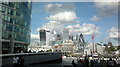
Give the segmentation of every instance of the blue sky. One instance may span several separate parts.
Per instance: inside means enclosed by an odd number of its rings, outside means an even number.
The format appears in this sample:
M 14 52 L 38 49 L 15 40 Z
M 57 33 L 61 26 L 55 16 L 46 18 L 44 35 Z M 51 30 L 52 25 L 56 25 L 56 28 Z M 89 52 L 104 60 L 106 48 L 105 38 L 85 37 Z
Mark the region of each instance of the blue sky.
M 113 33 L 116 32 L 117 26 L 118 28 L 118 20 L 117 11 L 116 13 L 117 9 L 118 8 L 115 8 L 117 4 L 117 3 L 101 3 L 97 2 L 99 3 L 89 2 L 76 2 L 68 3 L 70 2 L 63 3 L 65 2 L 61 3 L 55 3 L 57 2 L 52 3 L 34 2 L 32 4 L 32 19 L 31 23 L 32 21 L 31 32 L 33 36 L 34 34 L 33 38 L 38 35 L 38 31 L 37 30 L 38 28 L 42 28 L 44 25 L 45 24 L 50 23 L 51 19 L 56 21 L 58 19 L 53 19 L 53 15 L 55 17 L 60 15 L 61 17 L 60 13 L 64 13 L 65 11 L 57 13 L 50 14 L 52 13 L 49 12 L 55 12 L 50 10 L 47 11 L 45 6 L 49 4 L 59 4 L 64 5 L 62 4 L 68 4 L 73 6 L 73 10 L 68 11 L 69 12 L 71 11 L 71 13 L 74 12 L 73 13 L 76 17 L 75 16 L 74 22 L 69 23 L 67 22 L 68 23 L 63 23 L 64 27 L 70 26 L 73 27 L 73 26 L 78 24 L 84 28 L 87 28 L 82 25 L 85 24 L 85 23 L 89 25 L 92 24 L 94 25 L 99 29 L 96 31 L 100 33 L 96 35 L 95 42 L 98 42 L 103 41 L 105 43 L 109 41 L 109 40 L 115 43 L 116 42 L 118 42 L 113 39 L 118 37 L 114 37 L 117 35 L 108 35 L 111 34 L 115 34 Z M 91 37 L 89 35 L 85 35 L 85 37 L 87 41 L 91 42 Z M 108 30 L 111 30 L 111 28 L 113 32 L 113 30 L 115 30 L 114 32 L 111 33 L 111 32 L 108 32 Z M 63 9 L 63 5 L 61 8 L 60 6 L 60 9 Z M 66 7 L 66 8 L 64 7 L 65 10 L 69 8 Z M 58 7 L 57 5 L 53 5 L 53 6 Z M 46 19 L 47 16 L 50 19 Z M 80 21 L 78 22 L 76 24 L 76 21 Z M 49 17 L 52 16 L 52 18 Z M 59 21 L 61 21 L 60 19 Z M 94 30 L 93 32 L 95 32 Z M 113 29 L 112 28 L 115 28 Z

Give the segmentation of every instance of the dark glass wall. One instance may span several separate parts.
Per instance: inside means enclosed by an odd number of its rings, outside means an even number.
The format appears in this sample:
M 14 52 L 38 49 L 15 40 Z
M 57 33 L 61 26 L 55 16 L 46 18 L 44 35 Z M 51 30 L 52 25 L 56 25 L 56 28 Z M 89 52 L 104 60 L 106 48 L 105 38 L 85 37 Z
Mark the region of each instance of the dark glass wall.
M 3 6 L 0 8 L 0 12 L 2 12 L 2 37 L 3 41 L 2 46 L 4 47 L 6 46 L 5 50 L 6 49 L 7 51 L 7 45 L 9 48 L 10 43 L 9 43 L 11 38 L 13 39 L 14 43 L 14 47 L 15 49 L 19 47 L 22 48 L 19 50 L 26 48 L 30 43 L 30 37 L 31 29 L 30 31 L 31 27 L 31 7 L 32 9 L 31 3 L 25 2 L 2 2 L 4 3 L 0 3 L 0 6 Z M 15 53 L 17 50 L 14 50 Z

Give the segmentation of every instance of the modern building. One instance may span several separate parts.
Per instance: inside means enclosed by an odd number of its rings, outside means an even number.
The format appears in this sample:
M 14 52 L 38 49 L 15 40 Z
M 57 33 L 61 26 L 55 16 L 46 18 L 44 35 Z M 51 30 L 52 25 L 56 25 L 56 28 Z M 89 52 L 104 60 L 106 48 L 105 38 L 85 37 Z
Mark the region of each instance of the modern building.
M 42 28 L 39 32 L 40 40 L 40 44 L 41 46 L 46 45 L 46 31 L 43 29 Z
M 56 40 L 61 40 L 61 35 L 57 35 Z
M 49 45 L 50 39 L 50 31 L 45 29 L 41 29 L 39 30 L 40 42 L 40 46 L 42 46 Z
M 69 40 L 69 29 L 68 28 L 64 28 L 63 33 L 63 41 L 68 40 Z
M 1 2 L 0 5 L 0 40 L 2 44 L 2 53 L 7 53 L 19 52 L 22 50 L 28 49 L 27 48 L 30 43 L 31 26 L 31 10 L 32 6 L 30 5 L 33 3 L 29 2 Z
M 84 51 L 86 44 L 85 39 L 83 35 L 83 34 L 78 35 L 80 36 L 76 35 L 76 43 L 78 47 L 78 52 L 83 53 L 84 53 Z
M 94 50 L 96 50 L 95 52 L 99 54 L 104 54 L 104 49 L 105 49 L 105 46 L 100 45 L 96 44 L 94 45 L 95 48 L 94 48 Z M 92 43 L 89 44 L 85 47 L 84 53 L 87 53 L 88 55 L 92 55 L 93 54 L 93 48 L 90 48 L 93 47 Z M 97 49 L 97 50 L 96 49 Z
M 73 42 L 73 36 L 71 36 L 73 35 L 69 36 L 69 40 L 72 40 Z
M 77 51 L 77 47 L 72 40 L 67 40 L 65 41 L 64 42 L 64 43 L 56 45 L 55 45 L 52 47 L 54 51 L 61 52 L 65 54 L 71 54 Z

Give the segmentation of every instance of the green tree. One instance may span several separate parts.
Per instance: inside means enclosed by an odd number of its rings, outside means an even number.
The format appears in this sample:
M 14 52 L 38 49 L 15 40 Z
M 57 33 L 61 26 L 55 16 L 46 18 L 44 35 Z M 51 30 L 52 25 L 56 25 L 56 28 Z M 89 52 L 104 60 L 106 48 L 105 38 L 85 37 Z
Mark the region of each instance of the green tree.
M 109 46 L 111 47 L 106 46 L 105 47 L 104 51 L 108 53 L 111 53 L 115 51 L 115 50 L 114 46 Z
M 52 52 L 52 49 L 50 49 L 45 52 Z
M 108 53 L 112 52 L 111 51 L 108 46 L 105 46 L 105 47 L 104 51 Z
M 110 52 L 115 51 L 115 47 L 114 46 L 110 46 L 109 49 L 112 51 Z
M 120 50 L 120 46 L 117 46 L 117 50 Z

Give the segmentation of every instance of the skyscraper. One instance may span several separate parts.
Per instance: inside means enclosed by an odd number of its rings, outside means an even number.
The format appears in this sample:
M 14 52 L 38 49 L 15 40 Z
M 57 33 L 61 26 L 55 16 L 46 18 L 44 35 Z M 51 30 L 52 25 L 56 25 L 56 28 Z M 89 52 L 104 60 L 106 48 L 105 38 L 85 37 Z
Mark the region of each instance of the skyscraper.
M 73 36 L 71 36 L 73 35 L 69 36 L 69 40 L 72 40 L 73 42 Z
M 31 28 L 30 30 L 31 26 L 31 10 L 32 6 L 30 5 L 33 3 L 29 2 L 1 2 L 0 5 L 0 39 L 2 43 L 2 53 L 6 53 L 21 52 L 19 51 L 27 49 L 27 47 L 30 43 L 30 38 Z
M 78 49 L 79 47 L 80 51 L 81 49 L 84 54 L 85 42 L 83 34 L 80 34 L 79 37 L 79 44 L 80 42 Z
M 63 31 L 63 41 L 68 40 L 69 40 L 69 29 L 67 28 L 66 27 Z
M 40 45 L 42 46 L 46 44 L 46 31 L 43 29 L 42 28 L 39 32 L 40 38 Z
M 40 39 L 40 45 L 42 46 L 49 45 L 49 41 L 50 37 L 49 39 L 50 33 L 50 31 L 44 29 L 40 29 L 39 31 Z
M 61 40 L 61 35 L 57 35 L 56 41 L 57 40 Z

